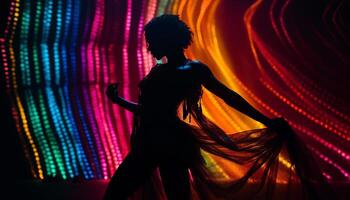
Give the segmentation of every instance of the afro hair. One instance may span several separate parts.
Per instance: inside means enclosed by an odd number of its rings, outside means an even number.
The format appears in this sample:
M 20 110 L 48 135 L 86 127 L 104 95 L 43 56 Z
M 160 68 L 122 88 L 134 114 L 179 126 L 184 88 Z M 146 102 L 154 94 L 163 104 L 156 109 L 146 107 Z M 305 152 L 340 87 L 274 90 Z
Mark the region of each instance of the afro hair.
M 185 49 L 192 43 L 193 35 L 192 31 L 190 29 L 184 22 L 180 20 L 179 15 L 165 14 L 154 18 L 144 26 L 145 37 L 148 44 L 151 44 L 156 46 L 160 46 L 168 48 L 176 48 Z

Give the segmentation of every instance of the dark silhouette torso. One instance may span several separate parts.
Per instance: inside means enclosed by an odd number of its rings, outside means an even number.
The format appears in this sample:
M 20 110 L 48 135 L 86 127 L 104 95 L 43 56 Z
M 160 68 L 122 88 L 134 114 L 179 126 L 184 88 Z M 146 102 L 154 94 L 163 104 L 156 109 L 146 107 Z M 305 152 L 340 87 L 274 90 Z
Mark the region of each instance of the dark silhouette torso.
M 161 121 L 172 119 L 177 116 L 177 110 L 181 102 L 196 89 L 201 86 L 196 79 L 193 71 L 190 65 L 174 66 L 170 66 L 165 64 L 155 66 L 147 76 L 139 83 L 140 93 L 139 103 L 140 103 L 142 107 L 141 111 L 141 115 L 144 119 L 148 119 L 156 123 L 159 123 L 161 119 Z
M 135 134 L 135 140 L 138 146 L 151 151 L 158 155 L 161 160 L 172 159 L 180 159 L 188 165 L 189 156 L 196 152 L 195 140 L 191 132 L 192 131 L 191 127 L 180 119 L 177 112 L 182 101 L 197 89 L 201 87 L 190 65 L 174 66 L 164 64 L 153 67 L 151 71 L 139 84 L 140 91 L 139 102 L 141 109 L 139 119 L 139 126 Z M 183 146 L 182 150 L 179 151 L 179 146 Z

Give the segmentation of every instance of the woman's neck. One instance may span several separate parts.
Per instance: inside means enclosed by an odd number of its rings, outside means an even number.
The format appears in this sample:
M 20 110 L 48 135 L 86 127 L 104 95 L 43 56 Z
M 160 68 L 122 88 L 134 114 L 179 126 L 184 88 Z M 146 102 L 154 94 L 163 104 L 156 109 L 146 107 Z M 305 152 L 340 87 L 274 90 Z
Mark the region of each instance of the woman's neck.
M 167 64 L 177 66 L 184 64 L 187 59 L 182 51 L 180 52 L 179 52 L 165 56 L 167 57 Z

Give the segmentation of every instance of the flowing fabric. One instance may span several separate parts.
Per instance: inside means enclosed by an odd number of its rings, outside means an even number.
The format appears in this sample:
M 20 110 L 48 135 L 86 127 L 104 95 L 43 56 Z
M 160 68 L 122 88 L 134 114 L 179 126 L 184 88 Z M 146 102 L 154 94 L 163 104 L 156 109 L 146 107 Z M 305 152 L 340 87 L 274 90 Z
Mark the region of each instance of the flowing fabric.
M 235 133 L 226 133 L 218 126 L 203 115 L 201 106 L 202 88 L 201 83 L 191 83 L 191 88 L 187 84 L 188 91 L 181 101 L 183 110 L 183 120 L 188 116 L 194 125 L 178 120 L 176 124 L 184 134 L 190 135 L 192 147 L 187 159 L 191 161 L 188 166 L 191 177 L 191 199 L 197 199 L 281 199 L 334 199 L 335 197 L 312 154 L 294 131 L 289 126 L 279 133 L 267 128 L 254 129 Z M 152 176 L 130 199 L 166 199 L 166 197 L 158 170 L 155 170 Z M 139 101 L 141 105 L 147 104 L 147 96 L 155 85 L 160 83 L 158 77 L 161 70 L 156 67 L 140 82 L 140 92 Z M 131 142 L 133 148 L 138 145 L 138 141 L 147 138 L 139 136 L 145 133 L 144 119 L 142 115 L 134 115 L 134 124 Z M 233 167 L 243 170 L 244 174 L 239 177 L 223 177 L 219 170 L 222 162 L 217 162 L 215 167 L 207 160 L 211 159 L 224 160 L 224 164 L 231 163 Z M 291 163 L 290 167 L 281 166 L 279 159 L 281 155 Z M 287 176 L 287 181 L 276 181 Z M 278 179 L 280 173 L 284 175 Z M 154 81 L 153 85 L 148 82 Z M 279 191 L 276 192 L 276 185 Z M 149 87 L 144 86 L 149 83 Z

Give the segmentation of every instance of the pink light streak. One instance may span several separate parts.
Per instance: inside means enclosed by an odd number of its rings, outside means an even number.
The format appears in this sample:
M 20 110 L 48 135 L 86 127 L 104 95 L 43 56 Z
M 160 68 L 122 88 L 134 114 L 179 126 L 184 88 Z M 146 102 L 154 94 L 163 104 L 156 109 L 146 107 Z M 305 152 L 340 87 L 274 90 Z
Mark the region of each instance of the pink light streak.
M 130 78 L 129 69 L 129 63 L 128 61 L 129 57 L 128 52 L 129 42 L 130 30 L 132 14 L 132 0 L 127 0 L 127 9 L 125 25 L 124 39 L 123 50 L 123 64 L 122 68 L 123 78 L 123 94 L 125 98 L 130 100 L 131 99 L 130 90 L 130 81 L 129 76 Z M 130 113 L 129 112 L 125 112 L 126 117 L 128 122 L 132 121 L 132 117 Z M 130 134 L 131 132 L 131 127 L 130 123 L 127 124 L 127 129 Z

